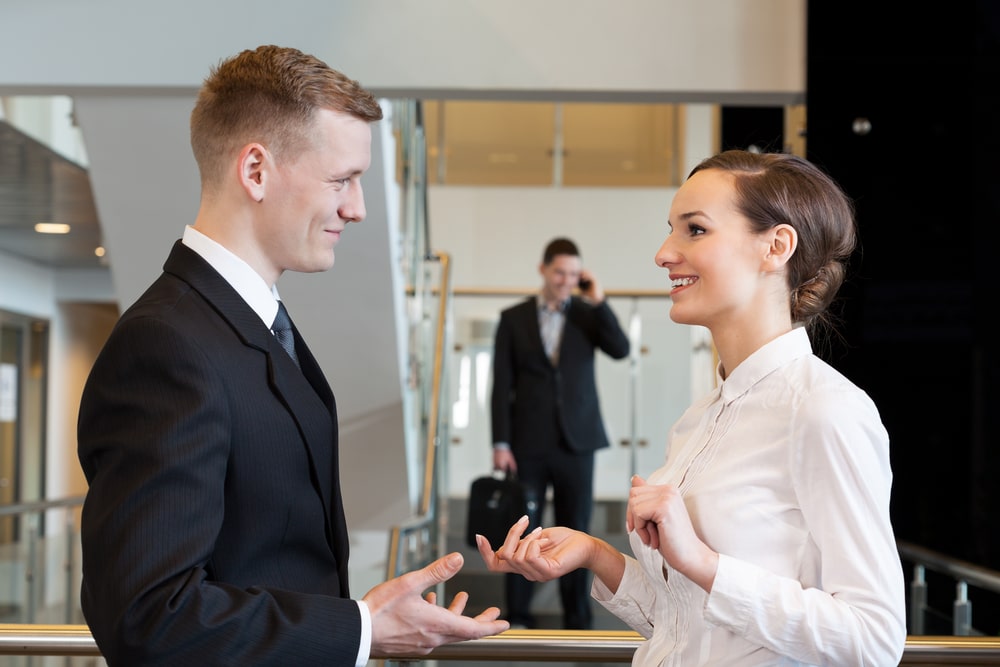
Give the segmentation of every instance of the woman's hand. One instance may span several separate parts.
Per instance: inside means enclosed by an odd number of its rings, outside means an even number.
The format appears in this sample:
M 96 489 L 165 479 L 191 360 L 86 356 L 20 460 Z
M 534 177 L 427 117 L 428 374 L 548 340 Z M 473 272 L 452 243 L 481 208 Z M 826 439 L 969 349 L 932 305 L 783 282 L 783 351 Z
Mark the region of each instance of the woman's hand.
M 511 527 L 503 544 L 495 551 L 483 535 L 476 535 L 477 547 L 488 569 L 494 572 L 517 573 L 532 581 L 546 581 L 560 577 L 580 567 L 589 567 L 588 559 L 592 549 L 593 538 L 585 533 L 562 527 L 538 528 L 520 538 L 528 524 L 528 517 L 524 516 Z
M 686 576 L 707 591 L 711 590 L 718 564 L 718 554 L 707 546 L 696 533 L 683 498 L 677 488 L 671 485 L 648 485 L 640 476 L 633 476 L 627 509 L 626 524 L 629 531 L 634 530 L 644 544 L 659 551 L 669 565 Z

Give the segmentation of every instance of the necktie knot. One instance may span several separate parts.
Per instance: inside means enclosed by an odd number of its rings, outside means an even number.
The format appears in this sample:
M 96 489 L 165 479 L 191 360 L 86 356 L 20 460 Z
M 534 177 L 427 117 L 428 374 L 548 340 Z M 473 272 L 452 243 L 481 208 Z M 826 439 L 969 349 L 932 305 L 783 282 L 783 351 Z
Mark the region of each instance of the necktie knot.
M 272 326 L 272 330 L 276 339 L 286 351 L 295 363 L 299 365 L 295 348 L 294 335 L 292 329 L 291 322 L 286 309 L 283 303 L 279 300 L 278 305 L 278 310 Z

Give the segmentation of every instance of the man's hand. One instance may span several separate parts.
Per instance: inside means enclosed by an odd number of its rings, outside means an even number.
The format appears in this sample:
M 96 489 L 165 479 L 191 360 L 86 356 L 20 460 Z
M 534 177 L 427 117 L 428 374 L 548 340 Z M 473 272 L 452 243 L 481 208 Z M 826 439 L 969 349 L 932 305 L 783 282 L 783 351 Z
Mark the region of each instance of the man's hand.
M 495 447 L 493 450 L 493 469 L 513 473 L 517 473 L 517 466 L 515 458 L 510 449 L 506 448 Z
M 510 629 L 507 621 L 499 620 L 500 609 L 491 606 L 475 617 L 462 615 L 469 597 L 467 593 L 459 592 L 447 608 L 436 605 L 436 593 L 432 592 L 422 597 L 424 591 L 450 579 L 461 569 L 463 562 L 461 554 L 454 552 L 437 560 L 426 567 L 387 581 L 371 589 L 362 599 L 370 610 L 372 621 L 372 637 L 371 658 L 383 658 L 398 655 L 425 655 L 442 644 L 491 636 Z
M 581 273 L 578 285 L 582 297 L 593 304 L 598 304 L 605 300 L 605 295 L 601 285 L 594 274 L 585 268 Z

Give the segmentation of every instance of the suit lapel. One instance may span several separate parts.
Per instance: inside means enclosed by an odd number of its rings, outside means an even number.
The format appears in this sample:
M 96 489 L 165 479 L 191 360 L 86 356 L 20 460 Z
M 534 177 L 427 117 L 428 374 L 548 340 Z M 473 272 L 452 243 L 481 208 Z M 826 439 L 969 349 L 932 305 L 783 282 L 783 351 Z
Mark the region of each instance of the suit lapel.
M 346 594 L 348 590 L 346 569 L 349 542 L 340 486 L 337 413 L 334 396 L 318 363 L 292 321 L 292 325 L 301 371 L 271 335 L 271 361 L 275 385 L 279 393 L 292 399 L 287 404 L 300 426 L 313 466 L 314 480 L 321 492 L 327 517 L 327 537 L 341 570 L 341 590 Z M 318 400 L 323 406 L 322 412 L 307 407 Z M 329 416 L 329 421 L 317 419 L 321 414 Z M 326 470 L 330 471 L 329 476 L 317 473 Z M 303 396 L 304 387 L 308 387 L 307 396 Z M 332 442 L 329 436 L 332 428 Z
M 532 295 L 523 305 L 520 311 L 520 315 L 523 319 L 521 326 L 524 331 L 528 332 L 529 342 L 531 346 L 544 362 L 546 365 L 552 365 L 545 351 L 539 320 L 538 303 L 537 298 Z
M 259 350 L 268 357 L 268 381 L 296 422 L 306 447 L 311 466 L 312 481 L 322 498 L 327 520 L 327 537 L 332 549 L 335 544 L 347 545 L 347 539 L 334 540 L 334 533 L 347 533 L 337 479 L 337 424 L 334 397 L 313 355 L 303 343 L 293 323 L 302 371 L 298 368 L 254 311 L 232 287 L 198 254 L 178 240 L 166 262 L 163 269 L 185 281 L 204 297 L 248 346 Z M 346 564 L 346 551 L 336 554 L 339 563 Z

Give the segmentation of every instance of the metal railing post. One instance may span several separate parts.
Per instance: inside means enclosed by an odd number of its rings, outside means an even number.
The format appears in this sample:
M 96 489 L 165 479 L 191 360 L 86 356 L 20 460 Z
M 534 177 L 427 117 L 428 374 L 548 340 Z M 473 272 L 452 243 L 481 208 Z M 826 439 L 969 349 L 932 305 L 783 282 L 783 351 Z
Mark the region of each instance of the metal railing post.
M 74 555 L 74 532 L 75 522 L 73 518 L 73 514 L 71 510 L 65 510 L 66 542 L 66 548 L 63 566 L 65 577 L 64 589 L 65 595 L 64 623 L 68 624 L 72 623 L 73 617 L 73 604 L 74 592 L 73 580 L 74 566 L 75 562 Z
M 924 618 L 927 601 L 927 585 L 925 579 L 925 569 L 923 565 L 919 564 L 914 566 L 914 578 L 910 585 L 910 634 L 919 635 L 924 635 Z
M 968 600 L 968 590 L 966 581 L 959 581 L 956 586 L 956 599 L 953 606 L 953 634 L 957 636 L 968 636 L 971 634 L 972 622 L 972 614 L 971 601 Z
M 35 623 L 36 575 L 35 570 L 37 562 L 37 540 L 38 542 L 37 530 L 35 526 L 31 526 L 29 530 L 28 551 L 25 569 L 26 593 L 26 611 L 25 618 L 27 623 Z

